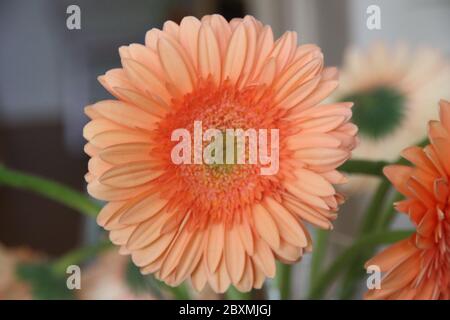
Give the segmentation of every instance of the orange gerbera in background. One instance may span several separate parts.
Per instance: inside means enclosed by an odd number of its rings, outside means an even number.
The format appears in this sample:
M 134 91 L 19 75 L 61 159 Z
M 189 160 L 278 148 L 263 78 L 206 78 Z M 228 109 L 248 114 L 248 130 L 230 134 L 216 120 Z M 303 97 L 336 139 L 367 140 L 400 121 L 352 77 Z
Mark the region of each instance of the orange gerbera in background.
M 271 28 L 249 16 L 228 22 L 220 15 L 210 15 L 199 20 L 193 17 L 185 17 L 179 25 L 171 21 L 165 22 L 163 30 L 153 29 L 146 34 L 145 45 L 133 44 L 119 49 L 123 67 L 109 71 L 99 79 L 105 88 L 118 99 L 99 102 L 86 108 L 86 114 L 93 120 L 84 128 L 84 136 L 89 142 L 84 149 L 91 157 L 87 176 L 88 190 L 92 196 L 109 202 L 98 215 L 98 223 L 110 232 L 110 240 L 120 246 L 121 253 L 130 255 L 143 274 L 151 273 L 173 287 L 190 278 L 195 289 L 201 290 L 207 282 L 217 292 L 225 292 L 231 283 L 242 292 L 261 287 L 265 278 L 275 276 L 275 259 L 289 264 L 299 260 L 303 253 L 311 249 L 311 241 L 304 224 L 305 220 L 328 230 L 344 198 L 332 187 L 347 180 L 335 169 L 348 159 L 355 144 L 356 126 L 351 123 L 351 103 L 318 104 L 338 86 L 336 68 L 323 68 L 323 55 L 318 47 L 310 44 L 298 46 L 296 32 L 287 32 L 275 42 Z M 259 165 L 174 164 L 170 157 L 175 142 L 171 141 L 171 133 L 178 128 L 187 128 L 191 134 L 194 120 L 202 121 L 204 128 L 279 128 L 279 172 L 270 176 L 259 175 Z
M 388 248 L 367 262 L 365 266 L 374 265 L 379 266 L 382 272 L 387 272 L 381 283 L 381 288 L 369 291 L 366 298 L 377 299 L 450 299 L 450 188 L 449 184 L 450 170 L 450 102 L 440 101 L 440 121 L 430 121 L 428 131 L 430 144 L 424 148 L 412 147 L 405 149 L 401 155 L 416 166 L 391 165 L 385 168 L 385 174 L 399 192 L 406 196 L 406 199 L 395 204 L 397 210 L 407 214 L 418 230 L 409 238 L 401 241 Z

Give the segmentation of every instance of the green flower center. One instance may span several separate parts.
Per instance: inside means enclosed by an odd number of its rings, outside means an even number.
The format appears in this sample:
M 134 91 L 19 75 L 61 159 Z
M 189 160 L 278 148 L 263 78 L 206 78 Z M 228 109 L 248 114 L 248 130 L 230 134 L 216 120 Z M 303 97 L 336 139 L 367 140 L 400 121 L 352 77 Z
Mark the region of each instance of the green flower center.
M 358 126 L 360 135 L 375 140 L 385 137 L 393 132 L 400 124 L 404 118 L 405 106 L 405 97 L 395 89 L 386 87 L 377 87 L 379 88 L 348 95 L 341 100 L 346 101 L 354 102 L 352 121 Z

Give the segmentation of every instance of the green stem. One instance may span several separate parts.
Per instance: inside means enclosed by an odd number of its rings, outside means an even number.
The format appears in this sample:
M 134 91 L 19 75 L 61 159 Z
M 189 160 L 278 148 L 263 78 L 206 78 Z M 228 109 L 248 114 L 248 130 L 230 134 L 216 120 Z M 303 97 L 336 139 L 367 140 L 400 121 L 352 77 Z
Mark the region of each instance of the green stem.
M 229 300 L 249 300 L 252 298 L 252 294 L 250 290 L 250 292 L 241 292 L 237 290 L 234 286 L 230 286 L 225 295 L 226 299 Z
M 350 159 L 338 168 L 340 170 L 347 173 L 358 174 L 374 175 L 375 176 L 384 177 L 383 168 L 387 165 L 393 164 L 386 161 L 374 161 L 359 159 Z M 423 147 L 429 143 L 428 138 L 424 138 L 415 145 L 420 146 L 418 147 Z M 392 163 L 397 164 L 404 164 L 408 162 L 402 158 L 400 158 L 396 161 Z
M 311 263 L 311 287 L 315 281 L 317 281 L 320 272 L 323 265 L 323 262 L 326 256 L 326 253 L 329 235 L 329 231 L 325 230 L 317 229 L 315 243 Z
M 380 183 L 370 203 L 370 204 L 361 224 L 361 227 L 358 233 L 358 237 L 360 237 L 371 232 L 377 231 L 376 226 L 377 222 L 379 219 L 382 208 L 390 188 L 390 183 L 384 178 Z M 348 262 L 348 267 L 343 279 L 339 294 L 339 299 L 348 299 L 353 296 L 357 286 L 357 280 L 364 273 L 363 264 L 372 253 L 367 251 L 357 255 Z
M 374 161 L 355 159 L 357 160 L 350 160 L 346 161 L 343 165 L 339 167 L 339 170 L 347 173 L 356 174 L 362 174 L 378 176 L 383 177 L 383 167 L 391 163 L 383 161 Z
M 85 195 L 71 188 L 57 182 L 53 181 L 33 175 L 10 169 L 0 165 L 0 185 L 4 185 L 22 190 L 30 191 L 60 203 L 66 206 L 76 210 L 81 213 L 94 218 L 96 217 L 101 207 L 90 199 Z
M 73 265 L 79 265 L 91 258 L 95 257 L 98 253 L 108 249 L 112 247 L 112 243 L 108 240 L 103 241 L 98 243 L 90 246 L 85 246 L 70 252 L 60 258 L 56 261 L 52 263 L 52 268 L 56 275 L 64 275 L 68 266 Z
M 391 187 L 390 182 L 384 178 L 380 183 L 371 201 L 365 216 L 364 217 L 359 232 L 359 236 L 360 236 L 374 230 L 376 225 L 376 222 L 380 216 L 380 212 L 382 208 L 387 195 Z
M 342 269 L 347 266 L 347 262 L 358 254 L 364 249 L 371 248 L 378 245 L 385 244 L 389 244 L 405 238 L 413 232 L 412 230 L 400 230 L 398 231 L 383 231 L 363 236 L 340 254 L 328 268 L 328 269 L 320 274 L 319 279 L 311 289 L 309 295 L 309 299 L 321 299 L 325 294 L 327 289 L 339 275 Z
M 291 299 L 291 293 L 292 287 L 291 289 L 292 281 L 292 267 L 293 266 L 282 263 L 278 263 L 277 270 L 276 282 L 278 286 L 280 294 L 280 299 L 283 300 L 287 300 Z
M 172 287 L 164 284 L 163 282 L 162 284 L 166 289 L 166 290 L 170 292 L 176 300 L 189 300 L 191 299 L 190 295 L 189 290 L 185 284 L 180 284 L 180 285 L 176 287 Z
M 382 214 L 378 222 L 377 229 L 380 230 L 386 229 L 390 224 L 392 221 L 394 217 L 396 212 L 395 208 L 393 204 L 403 199 L 404 197 L 403 195 L 398 192 L 395 192 L 395 193 L 389 201 L 389 204 L 385 210 Z
M 370 204 L 362 223 L 359 234 L 361 236 L 370 232 L 374 232 L 384 230 L 388 227 L 395 214 L 395 211 L 392 205 L 392 203 L 401 199 L 401 195 L 397 193 L 392 197 L 387 200 L 386 199 L 390 189 L 390 183 L 384 178 L 380 184 Z M 339 299 L 349 299 L 354 296 L 356 289 L 357 281 L 364 276 L 364 270 L 362 266 L 367 259 L 369 259 L 374 252 L 375 247 L 362 253 L 351 261 L 342 282 L 342 286 L 339 295 Z M 418 146 L 423 147 L 429 143 L 428 138 L 426 138 L 417 143 Z M 406 164 L 409 162 L 402 158 L 400 158 L 392 164 Z M 357 169 L 358 165 L 352 165 L 350 162 L 350 168 Z M 380 171 L 381 175 L 384 166 L 381 166 Z M 361 161 L 357 161 L 361 165 L 363 165 Z M 387 205 L 383 206 L 383 203 L 387 203 Z M 379 162 L 380 166 L 383 162 Z

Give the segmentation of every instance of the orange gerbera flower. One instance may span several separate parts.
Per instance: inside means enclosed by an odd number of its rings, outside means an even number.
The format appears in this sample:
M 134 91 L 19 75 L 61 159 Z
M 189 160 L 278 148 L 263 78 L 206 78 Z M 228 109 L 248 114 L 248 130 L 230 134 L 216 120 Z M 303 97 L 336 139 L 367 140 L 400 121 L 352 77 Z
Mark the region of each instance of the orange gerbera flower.
M 378 265 L 382 272 L 387 272 L 382 282 L 381 289 L 368 291 L 367 298 L 376 299 L 450 299 L 450 189 L 449 185 L 450 169 L 450 102 L 440 101 L 440 121 L 430 121 L 428 133 L 431 144 L 424 148 L 412 147 L 405 149 L 402 154 L 406 159 L 413 163 L 415 167 L 399 165 L 392 165 L 385 168 L 384 173 L 400 193 L 408 198 L 395 204 L 397 211 L 406 212 L 418 230 L 409 238 L 401 241 L 388 248 L 367 262 L 365 266 Z
M 201 21 L 193 17 L 185 17 L 179 25 L 170 21 L 164 24 L 163 30 L 153 29 L 147 33 L 145 45 L 133 44 L 119 49 L 123 68 L 111 70 L 99 78 L 104 87 L 118 99 L 99 102 L 86 108 L 86 114 L 93 120 L 84 128 L 84 136 L 89 142 L 85 148 L 89 156 L 88 191 L 92 196 L 109 202 L 98 216 L 98 223 L 110 232 L 110 240 L 120 246 L 122 253 L 131 255 L 134 262 L 144 274 L 151 273 L 173 287 L 190 278 L 195 289 L 201 290 L 207 281 L 216 292 L 223 292 L 232 284 L 243 291 L 261 287 L 264 279 L 275 275 L 275 258 L 287 263 L 296 262 L 312 245 L 303 220 L 328 229 L 343 198 L 332 186 L 346 181 L 336 169 L 348 158 L 355 145 L 356 126 L 348 122 L 351 117 L 351 103 L 319 105 L 338 85 L 336 69 L 323 69 L 323 56 L 319 48 L 313 45 L 296 46 L 296 32 L 288 32 L 275 42 L 271 28 L 249 16 L 229 22 L 219 15 L 204 16 Z M 171 141 L 171 134 L 178 128 L 187 128 L 192 134 L 194 121 L 201 121 L 205 128 L 279 129 L 279 171 L 273 175 L 260 175 L 261 164 L 174 164 L 170 154 L 176 142 Z

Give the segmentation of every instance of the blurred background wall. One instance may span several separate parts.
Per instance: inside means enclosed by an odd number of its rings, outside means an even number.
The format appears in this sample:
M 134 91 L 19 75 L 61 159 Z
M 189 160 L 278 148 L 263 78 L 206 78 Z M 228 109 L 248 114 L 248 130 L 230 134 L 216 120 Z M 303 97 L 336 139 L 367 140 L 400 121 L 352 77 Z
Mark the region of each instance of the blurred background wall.
M 327 65 L 339 65 L 347 45 L 364 46 L 380 38 L 394 44 L 399 38 L 414 45 L 429 45 L 440 49 L 448 55 L 450 50 L 447 32 L 450 28 L 450 0 L 340 0 L 280 0 L 171 0 L 167 1 L 145 0 L 50 1 L 0 0 L 0 161 L 13 168 L 25 170 L 52 178 L 85 191 L 83 176 L 86 170 L 87 158 L 82 151 L 83 144 L 82 129 L 87 120 L 83 113 L 83 106 L 108 96 L 96 81 L 97 76 L 111 68 L 119 66 L 118 46 L 134 42 L 143 42 L 146 30 L 160 26 L 167 19 L 179 22 L 184 15 L 200 16 L 210 13 L 220 13 L 228 18 L 250 14 L 272 26 L 277 37 L 285 30 L 297 30 L 300 43 L 315 42 L 323 48 Z M 32 195 L 0 187 L 0 242 L 9 246 L 28 246 L 51 255 L 59 255 L 95 236 L 96 228 L 93 222 L 87 223 L 77 214 L 68 209 Z M 351 240 L 351 212 L 347 210 L 340 217 L 337 231 L 333 236 L 338 244 Z M 366 27 L 366 9 L 372 3 L 381 7 L 382 30 L 369 31 Z M 76 3 L 81 9 L 81 30 L 66 30 L 66 7 Z M 304 272 L 298 272 L 297 296 L 301 297 L 306 281 Z M 307 257 L 297 268 L 308 270 Z

